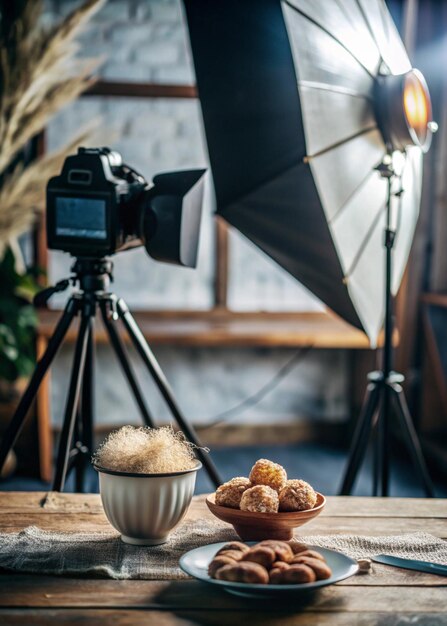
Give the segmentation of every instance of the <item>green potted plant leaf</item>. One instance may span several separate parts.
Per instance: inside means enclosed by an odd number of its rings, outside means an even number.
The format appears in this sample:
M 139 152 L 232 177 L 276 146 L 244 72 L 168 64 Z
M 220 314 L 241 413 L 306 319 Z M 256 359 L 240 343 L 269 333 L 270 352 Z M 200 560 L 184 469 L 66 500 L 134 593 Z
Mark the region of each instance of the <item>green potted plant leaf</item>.
M 36 312 L 32 304 L 32 300 L 39 287 L 34 274 L 28 270 L 20 272 L 16 266 L 16 259 L 12 249 L 8 247 L 5 252 L 0 262 L 0 406 L 1 423 L 5 423 L 10 418 L 10 414 L 16 405 L 21 392 L 27 379 L 31 374 L 35 364 L 35 331 L 38 321 Z M 9 475 L 16 468 L 16 459 L 14 454 L 10 454 L 2 474 Z
M 1 292 L 0 307 L 0 397 L 7 399 L 8 394 L 1 382 L 12 383 L 23 377 L 27 377 L 32 373 L 35 363 L 34 333 L 38 322 L 38 317 L 31 301 L 38 290 L 39 286 L 33 273 L 27 269 L 23 273 L 17 272 L 15 258 L 11 248 L 7 248 L 0 262 L 0 288 Z

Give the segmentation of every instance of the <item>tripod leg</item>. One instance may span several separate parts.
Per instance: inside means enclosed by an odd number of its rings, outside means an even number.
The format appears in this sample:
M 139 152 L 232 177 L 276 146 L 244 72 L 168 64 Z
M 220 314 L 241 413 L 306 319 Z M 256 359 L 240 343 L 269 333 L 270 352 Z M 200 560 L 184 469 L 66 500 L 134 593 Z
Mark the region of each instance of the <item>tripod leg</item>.
M 203 449 L 192 426 L 187 421 L 180 411 L 168 382 L 156 359 L 128 308 L 122 299 L 117 300 L 117 310 L 135 347 L 141 356 L 175 419 L 188 440 L 197 446 L 197 454 L 204 466 L 211 480 L 217 488 L 222 482 L 222 481 L 214 464 L 209 456 Z
M 114 324 L 110 319 L 104 303 L 101 303 L 101 312 L 105 327 L 110 339 L 113 348 L 115 352 L 140 410 L 144 423 L 150 427 L 154 427 L 154 421 L 146 405 L 139 385 L 131 366 L 123 344 Z
M 77 493 L 83 491 L 83 486 L 81 466 L 82 461 L 79 457 L 80 452 L 79 447 L 82 440 L 82 431 L 81 427 L 82 419 L 79 403 L 78 405 L 74 422 L 74 429 L 73 440 L 74 448 L 72 448 L 67 468 L 67 474 L 69 474 L 72 468 L 75 467 L 75 490 Z M 83 392 L 81 388 L 81 395 Z
M 85 364 L 82 381 L 81 400 L 80 405 L 81 411 L 77 413 L 76 420 L 79 422 L 77 443 L 78 453 L 75 466 L 75 484 L 76 492 L 84 492 L 85 474 L 89 458 L 93 450 L 93 427 L 94 405 L 94 320 L 90 317 L 87 332 L 88 335 L 86 351 Z
M 75 350 L 72 369 L 65 411 L 62 432 L 60 438 L 55 477 L 52 488 L 53 491 L 61 491 L 64 487 L 73 435 L 80 393 L 81 383 L 83 377 L 89 332 L 90 319 L 82 316 Z
M 425 461 L 418 436 L 416 432 L 410 412 L 407 404 L 402 386 L 396 383 L 391 386 L 390 390 L 393 394 L 396 403 L 397 415 L 400 421 L 402 429 L 407 441 L 407 446 L 414 464 L 417 469 L 427 497 L 434 497 L 434 488 Z
M 40 384 L 48 370 L 63 340 L 77 310 L 77 303 L 71 298 L 67 304 L 63 313 L 49 341 L 45 352 L 37 364 L 35 370 L 9 425 L 3 437 L 0 452 L 0 469 L 2 468 L 7 456 L 20 432 L 25 420 L 28 411 L 38 391 Z
M 369 383 L 367 387 L 366 393 L 363 405 L 354 434 L 349 455 L 348 463 L 345 472 L 340 493 L 340 495 L 350 495 L 362 461 L 366 453 L 373 417 L 377 410 L 377 406 L 379 398 L 379 387 L 373 383 Z

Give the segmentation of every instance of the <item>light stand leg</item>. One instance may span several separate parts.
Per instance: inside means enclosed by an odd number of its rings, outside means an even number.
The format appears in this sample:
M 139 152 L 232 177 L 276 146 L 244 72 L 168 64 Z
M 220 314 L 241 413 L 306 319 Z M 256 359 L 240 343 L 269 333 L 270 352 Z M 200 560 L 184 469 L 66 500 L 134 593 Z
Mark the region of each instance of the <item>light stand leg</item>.
M 390 400 L 390 389 L 388 384 L 384 385 L 382 402 L 383 404 L 381 414 L 379 421 L 379 434 L 381 441 L 380 445 L 381 461 L 380 465 L 381 469 L 381 496 L 389 496 L 389 462 L 390 440 L 391 433 L 390 424 L 391 405 Z
M 138 406 L 144 422 L 148 426 L 153 428 L 155 424 L 153 419 L 145 403 L 139 384 L 131 366 L 122 341 L 117 331 L 114 323 L 110 318 L 105 303 L 101 303 L 100 307 L 102 318 L 112 346 L 117 356 L 119 362 L 122 368 Z
M 433 488 L 423 456 L 420 445 L 405 399 L 402 388 L 399 383 L 405 378 L 392 370 L 393 360 L 393 313 L 392 290 L 392 253 L 396 233 L 392 226 L 391 203 L 393 194 L 392 185 L 395 175 L 390 154 L 376 169 L 387 180 L 386 225 L 384 235 L 385 259 L 385 302 L 383 360 L 382 371 L 370 373 L 368 377 L 375 386 L 377 394 L 374 399 L 374 407 L 379 409 L 377 422 L 371 423 L 375 412 L 369 407 L 371 391 L 362 410 L 354 437 L 341 491 L 342 496 L 350 493 L 363 456 L 365 454 L 369 435 L 372 430 L 375 434 L 373 482 L 373 495 L 379 495 L 385 496 L 389 495 L 390 445 L 391 430 L 390 426 L 392 398 L 396 400 L 398 416 L 404 431 L 413 460 L 420 473 L 427 495 L 433 496 Z M 402 189 L 393 195 L 400 196 Z
M 383 438 L 382 426 L 383 422 L 382 414 L 383 412 L 383 390 L 381 389 L 379 394 L 378 403 L 377 401 L 378 408 L 377 413 L 373 421 L 372 428 L 373 460 L 372 496 L 379 496 L 379 486 L 381 485 L 382 469 L 382 449 L 381 449 Z
M 55 477 L 53 482 L 52 491 L 62 491 L 64 486 L 69 462 L 70 452 L 78 406 L 80 393 L 84 370 L 90 326 L 90 318 L 82 316 L 78 336 L 76 344 L 67 399 L 62 430 L 59 445 Z
M 393 384 L 390 390 L 393 394 L 396 406 L 396 410 L 401 426 L 402 430 L 407 442 L 407 446 L 413 461 L 414 465 L 417 469 L 427 497 L 434 497 L 434 488 L 424 458 L 421 447 L 405 397 L 401 384 Z
M 197 446 L 196 454 L 202 462 L 213 484 L 218 487 L 222 482 L 217 470 L 208 454 L 204 451 L 198 438 L 193 428 L 182 414 L 177 404 L 172 391 L 166 378 L 144 337 L 125 303 L 122 299 L 117 299 L 117 310 L 135 347 L 146 365 L 158 388 L 176 421 L 188 440 Z
M 373 420 L 374 416 L 377 411 L 379 398 L 379 386 L 374 382 L 370 382 L 367 387 L 363 405 L 356 427 L 352 441 L 348 462 L 340 491 L 340 495 L 350 495 L 362 461 L 366 453 Z
M 48 370 L 52 362 L 58 351 L 60 346 L 77 311 L 77 303 L 71 298 L 68 302 L 62 315 L 49 342 L 45 352 L 40 360 L 37 364 L 33 374 L 10 423 L 3 437 L 0 452 L 0 470 L 3 466 L 6 458 L 22 428 L 30 407 L 37 394 L 40 384 Z

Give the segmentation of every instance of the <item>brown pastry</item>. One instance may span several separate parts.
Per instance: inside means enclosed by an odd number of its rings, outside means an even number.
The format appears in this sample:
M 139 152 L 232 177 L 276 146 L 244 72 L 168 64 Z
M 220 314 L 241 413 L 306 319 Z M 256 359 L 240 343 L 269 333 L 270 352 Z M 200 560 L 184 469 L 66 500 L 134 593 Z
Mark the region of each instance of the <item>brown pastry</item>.
M 311 509 L 315 506 L 317 499 L 316 493 L 310 484 L 302 480 L 288 480 L 284 487 L 280 490 L 279 497 L 279 510 L 284 512 L 289 511 L 298 511 Z
M 223 555 L 214 557 L 208 567 L 208 573 L 210 577 L 215 578 L 217 571 L 221 568 L 227 565 L 233 565 L 237 563 L 234 559 Z
M 302 551 L 295 555 L 293 559 L 295 562 L 295 558 L 303 556 L 312 557 L 310 558 L 315 558 L 324 562 L 325 562 L 325 558 L 318 552 L 314 550 L 307 549 L 307 550 Z
M 243 492 L 252 486 L 252 484 L 248 478 L 242 477 L 236 477 L 219 486 L 215 495 L 215 501 L 217 505 L 239 509 L 241 499 Z
M 283 572 L 284 570 L 280 568 L 272 568 L 269 572 L 269 580 L 270 584 L 282 584 L 282 578 Z
M 270 487 L 278 492 L 285 486 L 287 479 L 287 474 L 284 468 L 278 464 L 266 459 L 259 459 L 254 465 L 250 473 L 249 478 L 253 485 L 265 485 Z
M 304 556 L 298 556 L 294 558 L 293 562 L 294 563 L 290 566 L 294 568 L 295 564 L 302 564 L 307 566 L 311 568 L 314 572 L 316 576 L 317 580 L 324 580 L 330 578 L 332 572 L 328 565 L 324 562 L 318 559 Z
M 242 495 L 240 503 L 240 509 L 246 511 L 262 513 L 277 513 L 279 504 L 278 493 L 273 489 L 264 485 L 257 485 L 246 490 Z
M 242 561 L 247 561 L 257 563 L 269 570 L 273 563 L 276 559 L 275 551 L 271 548 L 266 546 L 259 546 L 259 544 L 254 546 L 242 555 Z
M 294 554 L 290 546 L 287 542 L 279 540 L 263 540 L 256 546 L 265 546 L 269 547 L 275 551 L 277 561 L 281 561 L 288 562 L 292 560 Z
M 281 584 L 289 584 L 308 583 L 316 581 L 316 575 L 312 568 L 305 564 L 292 564 L 288 569 L 281 572 Z
M 264 540 L 250 547 L 241 542 L 235 541 L 225 544 L 219 551 L 209 565 L 208 572 L 210 576 L 219 580 L 257 584 L 301 584 L 328 579 L 332 573 L 323 556 L 316 550 L 308 549 L 306 545 L 298 542 L 286 542 L 278 540 Z
M 297 554 L 308 550 L 308 546 L 306 544 L 293 540 L 288 543 L 288 544 L 292 550 L 293 554 Z
M 226 544 L 221 548 L 220 548 L 216 554 L 216 557 L 218 554 L 222 554 L 230 550 L 232 551 L 236 550 L 241 552 L 243 553 L 249 550 L 249 546 L 241 542 L 237 541 L 233 541 Z
M 276 561 L 272 564 L 271 568 L 272 570 L 274 569 L 278 569 L 282 571 L 288 569 L 290 566 L 291 565 L 283 561 Z
M 227 565 L 217 570 L 215 578 L 219 580 L 224 580 L 234 582 L 239 582 L 255 584 L 268 584 L 269 580 L 269 576 L 267 570 L 258 563 L 248 562 L 240 562 L 234 565 Z
M 244 554 L 242 551 L 236 550 L 230 550 L 226 551 L 218 556 L 224 556 L 228 558 L 230 558 L 235 561 L 240 561 L 242 558 Z

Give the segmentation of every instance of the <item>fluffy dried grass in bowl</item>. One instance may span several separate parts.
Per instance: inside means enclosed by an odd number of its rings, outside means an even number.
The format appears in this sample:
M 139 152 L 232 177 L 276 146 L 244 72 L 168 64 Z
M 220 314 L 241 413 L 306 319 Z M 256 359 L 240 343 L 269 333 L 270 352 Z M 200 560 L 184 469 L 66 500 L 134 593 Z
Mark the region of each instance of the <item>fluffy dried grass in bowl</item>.
M 110 434 L 97 450 L 93 457 L 93 462 L 95 466 L 119 472 L 135 474 L 167 474 L 192 469 L 197 465 L 197 460 L 194 454 L 194 445 L 186 440 L 183 432 L 176 432 L 169 426 L 157 428 L 125 426 Z

